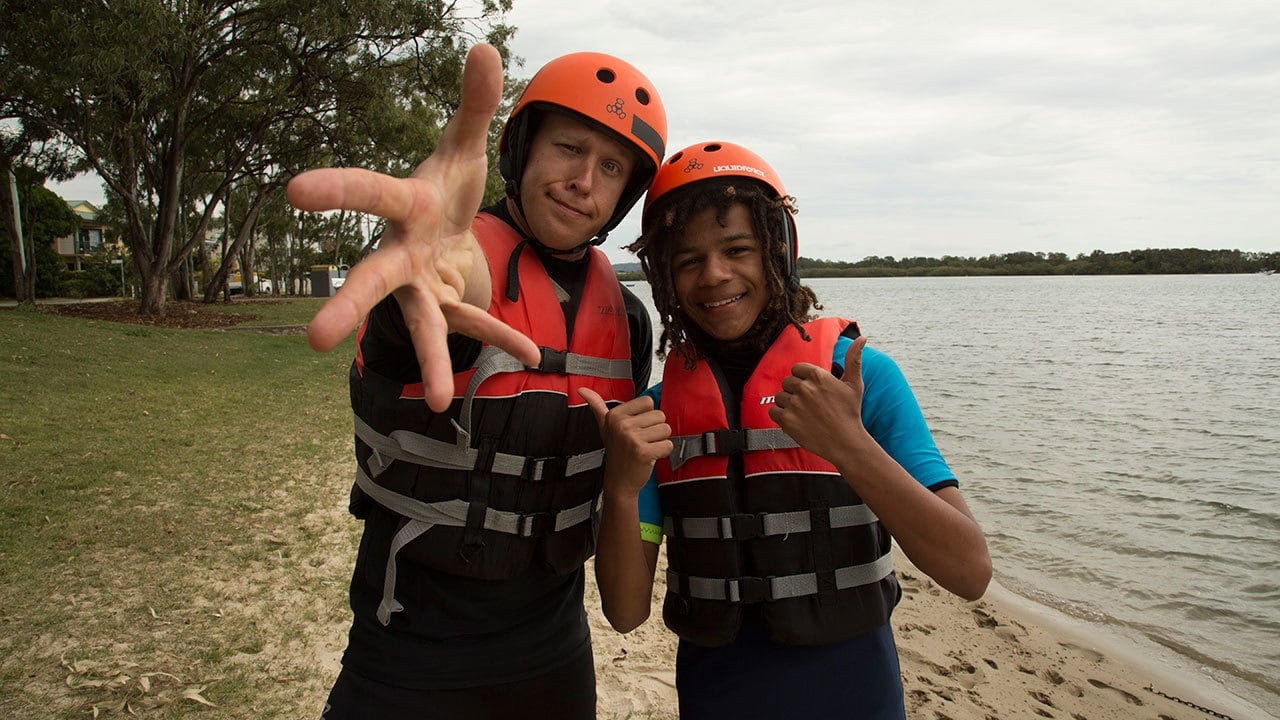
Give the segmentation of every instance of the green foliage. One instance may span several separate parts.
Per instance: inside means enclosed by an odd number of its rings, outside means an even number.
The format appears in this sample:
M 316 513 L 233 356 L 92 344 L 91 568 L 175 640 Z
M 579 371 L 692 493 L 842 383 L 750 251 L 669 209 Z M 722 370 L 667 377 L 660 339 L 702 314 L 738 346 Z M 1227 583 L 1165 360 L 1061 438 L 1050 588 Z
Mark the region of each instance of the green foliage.
M 435 147 L 444 121 L 458 105 L 462 64 L 468 47 L 479 38 L 497 42 L 503 55 L 512 30 L 497 20 L 509 2 L 487 2 L 469 11 L 433 0 L 376 0 L 355 4 L 346 1 L 230 0 L 219 4 L 118 0 L 103 3 L 53 0 L 40 3 L 9 3 L 4 6 L 6 37 L 0 57 L 0 112 L 46 128 L 74 145 L 79 159 L 103 177 L 118 211 L 124 238 L 143 276 L 144 309 L 160 310 L 164 283 L 199 245 L 228 186 L 258 195 L 278 194 L 289 177 L 308 167 L 351 164 L 403 176 Z
M 23 231 L 32 233 L 36 244 L 52 244 L 56 238 L 77 234 L 80 227 L 80 220 L 78 215 L 70 209 L 65 200 L 53 192 L 41 186 L 32 189 L 30 196 L 22 199 L 30 204 L 29 212 L 24 221 L 31 226 Z
M 54 246 L 50 243 L 36 244 L 36 275 L 35 294 L 38 299 L 58 296 L 63 291 L 63 277 L 66 272 L 64 259 L 58 255 Z M 11 253 L 5 252 L 0 258 L 0 297 L 16 297 L 15 292 Z
M 944 256 L 940 258 L 915 257 L 900 259 L 872 256 L 857 262 L 819 260 L 801 257 L 798 266 L 803 277 L 934 276 L 963 275 L 1166 274 L 1248 273 L 1280 268 L 1280 252 L 1270 253 L 1243 252 L 1238 250 L 1183 249 L 1149 249 L 1108 253 L 1098 250 L 1069 259 L 1066 254 L 1025 251 L 976 257 Z
M 77 233 L 80 226 L 79 218 L 58 195 L 38 184 L 25 191 L 19 187 L 19 198 L 22 209 L 22 231 L 25 236 L 29 236 L 34 247 L 36 276 L 35 297 L 50 297 L 63 293 L 64 260 L 57 254 L 54 244 L 56 239 Z M 10 298 L 16 296 L 12 266 L 12 257 L 7 248 L 0 263 L 0 294 Z

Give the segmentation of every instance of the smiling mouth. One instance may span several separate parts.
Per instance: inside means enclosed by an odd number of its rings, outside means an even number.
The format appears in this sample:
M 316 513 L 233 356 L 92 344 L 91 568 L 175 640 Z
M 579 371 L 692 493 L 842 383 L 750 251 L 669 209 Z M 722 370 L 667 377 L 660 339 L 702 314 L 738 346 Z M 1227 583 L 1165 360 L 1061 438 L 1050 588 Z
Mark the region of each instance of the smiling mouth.
M 736 296 L 722 300 L 707 303 L 703 303 L 703 307 L 709 309 L 713 309 L 725 306 L 741 299 L 746 294 L 740 294 Z
M 561 208 L 561 209 L 579 217 L 587 218 L 587 213 L 582 210 L 571 205 L 551 195 L 550 198 L 554 204 Z

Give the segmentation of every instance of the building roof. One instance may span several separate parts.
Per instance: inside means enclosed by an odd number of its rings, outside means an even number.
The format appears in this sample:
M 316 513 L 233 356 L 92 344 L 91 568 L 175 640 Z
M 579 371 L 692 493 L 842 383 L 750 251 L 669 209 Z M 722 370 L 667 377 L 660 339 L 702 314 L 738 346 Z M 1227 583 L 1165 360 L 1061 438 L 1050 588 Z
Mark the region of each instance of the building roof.
M 90 222 L 95 222 L 100 209 L 90 202 L 83 200 L 68 200 L 67 203 L 71 210 L 77 214 L 82 220 Z

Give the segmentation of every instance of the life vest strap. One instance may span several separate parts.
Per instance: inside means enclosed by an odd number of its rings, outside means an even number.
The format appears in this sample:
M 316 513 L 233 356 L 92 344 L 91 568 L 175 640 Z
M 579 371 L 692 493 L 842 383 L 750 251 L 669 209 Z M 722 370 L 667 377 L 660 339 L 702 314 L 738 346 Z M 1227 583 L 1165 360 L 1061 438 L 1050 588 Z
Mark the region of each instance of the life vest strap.
M 377 614 L 383 625 L 389 624 L 391 614 L 402 610 L 403 606 L 395 600 L 396 558 L 402 548 L 434 526 L 465 527 L 470 504 L 465 500 L 459 499 L 427 503 L 393 491 L 380 485 L 357 466 L 355 483 L 373 500 L 387 509 L 410 520 L 392 540 L 384 578 L 384 593 Z M 568 508 L 553 512 L 521 513 L 485 507 L 483 527 L 487 530 L 528 538 L 543 536 L 570 528 L 589 520 L 598 513 L 602 505 L 602 492 L 593 499 Z
M 817 573 L 804 573 L 788 576 L 715 578 L 685 575 L 668 569 L 667 576 L 668 587 L 696 599 L 720 601 L 740 604 L 766 602 L 819 594 Z M 892 554 L 886 553 L 876 560 L 869 563 L 838 568 L 834 572 L 836 589 L 841 590 L 876 583 L 889 576 L 893 571 Z
M 794 448 L 799 447 L 798 443 L 780 428 L 748 429 L 724 429 L 706 432 L 696 435 L 675 436 L 670 438 L 675 448 L 669 457 L 671 470 L 677 469 L 686 462 L 694 458 L 710 455 L 730 455 L 744 452 Z
M 599 468 L 604 463 L 604 450 L 600 449 L 570 456 L 537 458 L 498 452 L 493 453 L 491 468 L 476 467 L 481 454 L 476 449 L 436 440 L 421 434 L 401 430 L 393 431 L 389 436 L 380 434 L 359 417 L 354 417 L 355 434 L 377 454 L 377 463 L 370 470 L 375 477 L 390 464 L 386 459 L 399 460 L 425 466 L 456 470 L 486 470 L 500 474 L 518 476 L 526 480 L 536 482 L 561 479 Z
M 614 360 L 540 347 L 541 359 L 537 367 L 526 366 L 512 355 L 497 347 L 487 345 L 482 348 L 473 365 L 475 371 L 469 381 L 464 396 L 460 415 L 454 426 L 459 434 L 458 446 L 463 447 L 470 445 L 471 414 L 475 394 L 481 384 L 488 378 L 500 373 L 521 372 L 531 370 L 541 372 L 616 380 L 621 379 L 632 379 L 630 359 Z
M 811 510 L 801 510 L 788 512 L 745 514 L 705 517 L 668 517 L 664 519 L 663 529 L 666 536 L 688 539 L 748 540 L 756 538 L 808 532 L 812 530 L 813 519 Z M 866 504 L 831 507 L 827 509 L 831 528 L 843 528 L 870 524 L 879 520 Z

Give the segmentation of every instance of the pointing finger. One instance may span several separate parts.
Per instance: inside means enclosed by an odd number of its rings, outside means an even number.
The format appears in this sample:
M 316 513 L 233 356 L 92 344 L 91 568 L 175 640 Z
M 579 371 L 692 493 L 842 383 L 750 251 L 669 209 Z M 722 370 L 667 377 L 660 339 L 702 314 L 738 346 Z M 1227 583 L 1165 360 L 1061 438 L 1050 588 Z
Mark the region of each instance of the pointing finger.
M 403 222 L 409 218 L 414 208 L 413 188 L 401 179 L 358 168 L 323 168 L 303 172 L 292 179 L 287 186 L 287 198 L 295 208 L 305 211 L 321 211 L 341 209 L 374 214 L 394 222 Z

